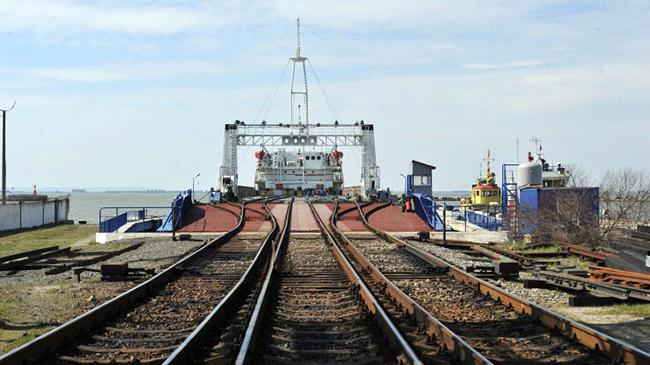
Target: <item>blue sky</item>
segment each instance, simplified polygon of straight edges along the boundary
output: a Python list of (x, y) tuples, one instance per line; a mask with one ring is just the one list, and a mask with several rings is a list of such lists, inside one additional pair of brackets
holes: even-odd
[[(498, 165), (516, 160), (515, 138), (520, 140), (520, 160), (530, 148), (529, 138), (539, 136), (549, 161), (580, 164), (597, 182), (605, 170), (627, 165), (650, 170), (647, 154), (650, 131), (650, 3), (646, 1), (331, 1), (268, 2), (212, 1), (76, 1), (4, 0), (0, 10), (0, 109), (18, 100), (17, 108), (9, 114), (8, 141), (8, 186), (105, 187), (142, 187), (176, 189), (188, 187), (195, 172), (201, 172), (200, 187), (216, 185), (221, 157), (223, 124), (237, 119), (252, 120), (295, 49), (295, 17), (303, 18), (303, 47), (342, 120), (374, 122), (383, 185), (399, 190), (403, 182), (398, 173), (406, 170), (411, 158), (438, 165), (434, 178), (435, 190), (466, 190), (476, 177), (486, 148), (490, 147)], [(286, 78), (274, 103), (262, 118), (278, 122), (288, 120), (288, 82)], [(335, 118), (312, 78), (311, 121), (331, 121)], [(346, 184), (358, 184), (360, 151), (344, 151)], [(243, 184), (253, 184), (254, 149), (240, 151), (240, 179)]]

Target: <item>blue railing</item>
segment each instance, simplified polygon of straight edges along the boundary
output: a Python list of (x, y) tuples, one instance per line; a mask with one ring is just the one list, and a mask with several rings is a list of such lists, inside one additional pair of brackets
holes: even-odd
[(170, 209), (170, 207), (154, 206), (145, 207), (137, 206), (108, 206), (106, 207), (101, 207), (98, 212), (99, 220), (99, 232), (102, 233), (114, 232), (127, 223), (135, 221), (144, 221), (144, 220), (165, 215)]
[[(434, 200), (430, 197), (423, 195), (419, 193), (414, 193), (410, 196), (414, 198), (415, 206), (415, 211), (417, 215), (425, 221), (428, 225), (436, 230), (440, 231), (444, 230), (444, 226), (442, 220), (438, 214), (436, 208), (436, 204)], [(447, 230), (452, 231), (448, 228)]]
[(191, 189), (186, 191), (180, 192), (172, 202), (170, 211), (164, 220), (162, 224), (157, 230), (159, 232), (171, 232), (180, 227), (184, 217), (193, 205), (192, 198), (192, 192)]
[(500, 225), (499, 221), (495, 217), (486, 215), (472, 211), (465, 211), (465, 220), (469, 223), (476, 225), (491, 231), (496, 231)]

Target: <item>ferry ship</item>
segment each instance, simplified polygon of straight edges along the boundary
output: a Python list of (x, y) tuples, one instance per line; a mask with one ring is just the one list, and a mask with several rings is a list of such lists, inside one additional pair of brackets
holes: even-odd
[(303, 149), (292, 151), (281, 149), (271, 152), (265, 149), (260, 150), (255, 153), (257, 164), (255, 176), (255, 187), (261, 196), (276, 195), (340, 195), (343, 185), (342, 159), (343, 153), (335, 148), (329, 152), (307, 151)]

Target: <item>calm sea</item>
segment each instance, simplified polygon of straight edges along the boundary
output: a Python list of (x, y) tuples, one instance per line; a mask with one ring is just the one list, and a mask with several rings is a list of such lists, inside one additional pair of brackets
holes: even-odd
[[(177, 192), (74, 192), (70, 194), (70, 210), (69, 219), (76, 223), (80, 220), (85, 220), (89, 223), (98, 223), (98, 212), (101, 207), (114, 206), (126, 206), (141, 207), (162, 206), (167, 207), (171, 205), (172, 199), (176, 196)], [(63, 195), (66, 193), (46, 193), (51, 196)]]

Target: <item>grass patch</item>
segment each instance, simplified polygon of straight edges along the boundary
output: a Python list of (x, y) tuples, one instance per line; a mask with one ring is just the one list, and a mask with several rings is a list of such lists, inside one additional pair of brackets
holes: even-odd
[(650, 318), (650, 303), (639, 303), (635, 304), (618, 304), (596, 309), (596, 313), (602, 315), (628, 315), (637, 317)]
[(60, 225), (55, 227), (39, 228), (22, 231), (9, 232), (0, 234), (0, 257), (22, 252), (50, 246), (58, 246), (62, 248), (70, 246), (81, 240), (87, 239), (90, 241), (89, 237), (97, 232), (97, 225)]
[(108, 252), (122, 249), (126, 247), (130, 246), (134, 244), (132, 241), (127, 243), (119, 241), (111, 242), (104, 244), (98, 244), (93, 241), (93, 243), (88, 243), (90, 244), (77, 248), (81, 251), (98, 252)]
[(526, 245), (523, 241), (517, 241), (512, 243), (500, 243), (496, 246), (506, 249), (517, 251), (524, 251), (527, 253), (546, 253), (557, 252), (562, 250), (559, 244), (551, 246), (545, 246), (529, 249), (523, 250)]
[(22, 345), (30, 341), (51, 329), (51, 327), (44, 327), (40, 328), (20, 330), (4, 330), (0, 331), (0, 354), (7, 352), (12, 349)]

